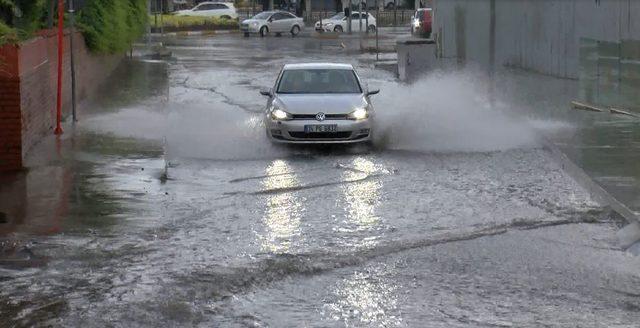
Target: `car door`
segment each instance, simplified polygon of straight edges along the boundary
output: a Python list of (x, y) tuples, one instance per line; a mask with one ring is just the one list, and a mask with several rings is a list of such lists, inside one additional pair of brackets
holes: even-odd
[(286, 28), (286, 16), (282, 13), (275, 13), (272, 17), (272, 23), (271, 21), (272, 28), (270, 28), (271, 31), (280, 33), (283, 32), (287, 31)]
[(287, 31), (287, 32), (291, 30), (293, 26), (296, 21), (296, 16), (290, 13), (282, 13), (283, 17), (281, 21), (282, 21), (283, 31)]
[[(360, 20), (360, 14), (358, 13), (353, 13), (351, 14), (352, 20), (351, 24), (352, 28), (353, 33), (354, 32), (359, 31), (360, 25), (359, 18)], [(365, 18), (363, 15), (362, 24), (362, 31), (366, 31), (366, 23)]]
[(218, 3), (213, 6), (215, 6), (215, 10), (213, 10), (212, 16), (219, 17), (223, 16), (227, 16), (232, 17), (232, 15), (231, 11), (227, 5), (222, 3)]
[(214, 4), (200, 4), (196, 8), (195, 7), (193, 12), (195, 16), (209, 16), (213, 10), (214, 8), (213, 9)]

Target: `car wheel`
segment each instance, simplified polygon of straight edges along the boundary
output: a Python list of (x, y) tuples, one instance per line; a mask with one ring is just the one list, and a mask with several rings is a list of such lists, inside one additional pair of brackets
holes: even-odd
[(338, 33), (342, 33), (343, 31), (343, 30), (342, 26), (339, 25), (335, 26), (334, 31), (334, 32)]
[(368, 32), (375, 33), (376, 29), (376, 26), (374, 25), (369, 25), (368, 30)]
[(260, 28), (259, 32), (261, 37), (265, 37), (268, 33), (268, 28), (265, 26), (264, 26)]
[(231, 17), (227, 15), (224, 15), (219, 18), (226, 20), (231, 20)]
[(300, 27), (296, 25), (294, 25), (291, 30), (291, 34), (293, 38), (294, 37), (300, 33)]

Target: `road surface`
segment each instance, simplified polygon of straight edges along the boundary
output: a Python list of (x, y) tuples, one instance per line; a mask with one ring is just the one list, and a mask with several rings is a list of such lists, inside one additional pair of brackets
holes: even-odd
[[(168, 38), (165, 43), (174, 56), (169, 60), (136, 60), (125, 63), (96, 106), (85, 112), (76, 128), (68, 127), (61, 142), (46, 141), (38, 147), (49, 149), (31, 157), (29, 172), (2, 181), (0, 204), (9, 222), (0, 225), (0, 326), (148, 327), (153, 326), (263, 327), (635, 327), (640, 321), (640, 260), (617, 248), (614, 235), (621, 223), (605, 208), (599, 207), (536, 142), (536, 131), (527, 121), (508, 114), (509, 105), (486, 95), (482, 74), (471, 71), (438, 74), (410, 85), (398, 84), (391, 73), (373, 69), (375, 54), (360, 52), (357, 40), (302, 38), (242, 38), (235, 34), (209, 37)], [(282, 64), (303, 61), (336, 61), (353, 63), (369, 86), (382, 89), (374, 99), (380, 120), (375, 147), (284, 147), (268, 144), (259, 121), (264, 100), (257, 91), (272, 84)]]

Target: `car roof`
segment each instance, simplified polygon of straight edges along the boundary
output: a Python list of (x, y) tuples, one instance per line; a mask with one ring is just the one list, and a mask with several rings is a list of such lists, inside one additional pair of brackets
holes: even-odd
[(351, 64), (337, 63), (298, 63), (296, 64), (288, 64), (284, 65), (284, 70), (308, 69), (347, 69), (352, 70), (354, 69)]
[(419, 8), (415, 11), (432, 11), (432, 8)]
[(204, 4), (224, 4), (228, 6), (234, 6), (234, 3), (231, 1), (208, 1), (206, 2), (202, 2), (197, 5), (196, 6), (196, 7)]

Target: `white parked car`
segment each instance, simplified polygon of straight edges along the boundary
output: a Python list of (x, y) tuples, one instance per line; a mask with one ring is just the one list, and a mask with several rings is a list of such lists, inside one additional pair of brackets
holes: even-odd
[[(337, 13), (336, 15), (322, 20), (322, 25), (320, 21), (315, 23), (315, 30), (321, 32), (335, 32), (339, 33), (348, 31), (348, 20), (344, 13)], [(375, 32), (377, 26), (375, 17), (369, 13), (362, 13), (362, 31)], [(350, 14), (352, 18), (351, 25), (352, 31), (355, 32), (360, 31), (360, 12), (354, 12)]]
[(176, 11), (174, 15), (181, 16), (187, 16), (210, 17), (215, 17), (225, 19), (238, 19), (238, 15), (235, 7), (232, 2), (203, 2), (192, 8), (192, 9)]
[(253, 33), (256, 33), (263, 37), (270, 33), (274, 33), (278, 35), (285, 33), (291, 33), (292, 36), (296, 36), (303, 30), (304, 26), (303, 19), (285, 11), (266, 11), (260, 13), (249, 19), (242, 21), (240, 27), (245, 36), (248, 36)]

